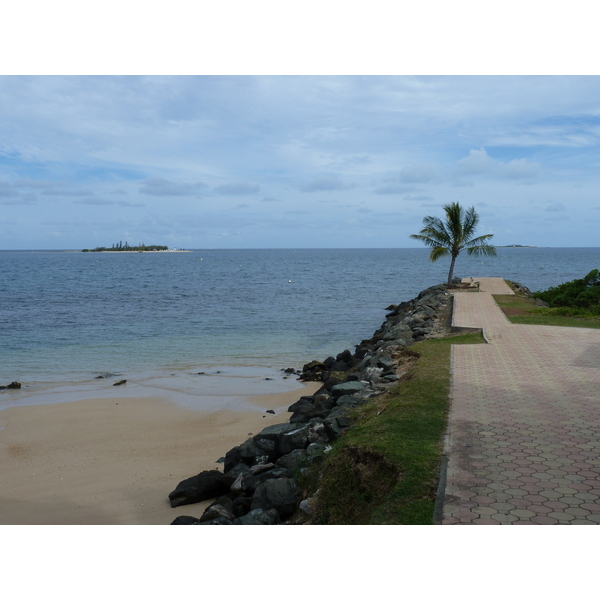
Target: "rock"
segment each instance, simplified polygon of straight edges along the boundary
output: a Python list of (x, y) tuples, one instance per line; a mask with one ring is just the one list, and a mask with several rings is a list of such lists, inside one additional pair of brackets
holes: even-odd
[(337, 401), (336, 406), (341, 407), (349, 407), (353, 408), (360, 405), (364, 404), (367, 400), (363, 397), (358, 395), (346, 395), (340, 397)]
[(300, 408), (305, 406), (312, 407), (314, 403), (314, 396), (303, 396), (296, 402), (289, 406), (288, 412), (294, 412)]
[(281, 520), (278, 511), (274, 509), (265, 510), (261, 509), (255, 509), (250, 511), (247, 515), (235, 519), (233, 523), (235, 525), (275, 525), (279, 524)]
[(254, 475), (259, 475), (276, 467), (274, 463), (265, 463), (267, 464), (263, 464), (255, 465), (250, 468), (250, 472)]
[(352, 422), (344, 408), (336, 408), (323, 422), (330, 439), (333, 440), (340, 436), (345, 430), (349, 428)]
[(364, 383), (357, 381), (352, 381), (332, 386), (331, 391), (332, 395), (336, 398), (345, 395), (350, 395), (363, 392), (366, 390), (366, 386)]
[(247, 514), (250, 508), (252, 501), (252, 497), (247, 497), (241, 496), (234, 499), (232, 507), (233, 512), (236, 517), (240, 517)]
[(229, 492), (229, 487), (225, 481), (224, 473), (214, 470), (204, 471), (197, 475), (182, 481), (178, 484), (175, 490), (168, 495), (172, 508), (182, 505), (195, 503), (220, 496)]
[(227, 452), (223, 462), (224, 462), (224, 472), (226, 473), (232, 469), (236, 465), (243, 461), (241, 457), (240, 447), (236, 446)]
[(223, 480), (225, 484), (231, 486), (237, 478), (241, 475), (252, 475), (253, 473), (250, 467), (242, 462), (236, 465), (232, 468), (224, 473)]
[(308, 431), (308, 439), (309, 443), (328, 443), (329, 439), (327, 432), (323, 423), (319, 422), (311, 425)]
[(353, 357), (351, 351), (347, 349), (340, 353), (336, 356), (336, 360), (337, 362), (342, 361), (351, 364), (353, 361)]
[(334, 357), (330, 356), (324, 361), (323, 362), (324, 367), (325, 365), (326, 370), (332, 370), (333, 366), (336, 362), (336, 360)]
[(267, 511), (273, 508), (278, 512), (281, 518), (289, 517), (296, 508), (298, 502), (297, 493), (297, 484), (295, 480), (290, 478), (283, 478), (279, 479), (271, 479), (260, 484), (256, 489), (251, 506), (251, 510), (260, 509)]
[(14, 381), (12, 382), (6, 386), (6, 389), (21, 389), (22, 385), (20, 382)]
[(327, 368), (324, 364), (324, 363), (320, 361), (315, 360), (304, 365), (302, 370), (303, 372), (319, 370), (320, 371), (327, 370)]
[(275, 464), (279, 467), (285, 468), (288, 473), (293, 476), (302, 466), (306, 458), (306, 449), (296, 449), (289, 453), (284, 455), (277, 460)]
[(191, 516), (179, 516), (170, 524), (173, 525), (190, 525), (197, 524), (200, 520), (196, 518)]
[(120, 381), (113, 384), (113, 386), (119, 386), (127, 383), (127, 380), (123, 379), (125, 380), (120, 380)]
[(209, 506), (202, 515), (199, 520), (200, 523), (208, 521), (213, 521), (222, 518), (231, 521), (235, 519), (232, 508), (232, 502), (230, 499), (229, 504), (231, 506), (225, 506), (219, 503), (214, 503)]
[(234, 523), (230, 520), (225, 518), (220, 517), (220, 518), (215, 519), (207, 521), (199, 521), (194, 525), (231, 525)]
[(266, 463), (273, 461), (277, 457), (275, 441), (261, 437), (260, 434), (247, 440), (238, 447), (240, 459), (248, 465)]
[(250, 474), (240, 473), (236, 479), (231, 485), (230, 490), (233, 494), (237, 495), (241, 495), (248, 496), (252, 494), (256, 488), (258, 484), (258, 480), (254, 475)]
[(348, 378), (347, 372), (341, 371), (332, 371), (327, 374), (324, 380), (324, 386), (329, 392), (333, 386), (346, 382)]
[(390, 355), (382, 355), (378, 357), (377, 362), (377, 366), (385, 370), (390, 369), (394, 367), (394, 362)]
[(307, 498), (300, 503), (298, 508), (307, 516), (311, 516), (313, 515), (316, 502), (316, 497)]
[[(384, 334), (382, 339), (385, 341), (389, 341), (399, 339), (407, 340), (412, 338), (412, 334), (410, 323), (405, 324), (400, 324), (395, 326), (390, 329)], [(422, 323), (422, 319), (419, 319), (418, 323)]]
[(257, 444), (262, 440), (273, 443), (275, 447), (274, 453), (277, 457), (290, 452), (295, 449), (303, 448), (307, 442), (307, 434), (308, 426), (294, 423), (283, 423), (270, 426), (264, 429), (258, 434), (254, 438)]
[(549, 304), (542, 300), (538, 298), (536, 298), (535, 301), (536, 306), (540, 307), (544, 307), (548, 308), (549, 306)]
[(259, 485), (265, 481), (271, 479), (286, 478), (290, 476), (286, 468), (279, 467), (269, 470), (256, 476), (256, 484)]

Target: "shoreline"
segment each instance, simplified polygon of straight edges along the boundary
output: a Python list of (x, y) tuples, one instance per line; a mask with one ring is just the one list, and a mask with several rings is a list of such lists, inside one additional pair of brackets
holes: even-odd
[(318, 384), (310, 383), (291, 391), (245, 398), (235, 410), (213, 407), (208, 410), (199, 410), (177, 404), (163, 395), (123, 395), (118, 387), (112, 397), (82, 399), (68, 402), (9, 407), (0, 412), (0, 524), (168, 524), (180, 514), (203, 514), (204, 503), (178, 509), (170, 508), (168, 494), (181, 479), (206, 469), (223, 468), (216, 461), (232, 447), (264, 427), (289, 420), (287, 408), (303, 395), (315, 392)]

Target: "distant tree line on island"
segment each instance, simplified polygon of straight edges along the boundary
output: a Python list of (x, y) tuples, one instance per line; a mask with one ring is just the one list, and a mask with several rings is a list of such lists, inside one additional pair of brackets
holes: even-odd
[(128, 252), (163, 251), (168, 250), (168, 246), (156, 245), (149, 245), (141, 244), (137, 246), (130, 246), (127, 241), (123, 244), (120, 240), (117, 244), (113, 244), (111, 248), (105, 247), (98, 247), (91, 250), (89, 249), (83, 249), (82, 252), (117, 252), (119, 251)]

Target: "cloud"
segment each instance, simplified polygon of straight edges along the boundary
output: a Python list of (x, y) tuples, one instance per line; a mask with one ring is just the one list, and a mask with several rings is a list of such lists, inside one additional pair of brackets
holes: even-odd
[(555, 202), (546, 207), (545, 211), (548, 212), (557, 212), (566, 210), (565, 206), (561, 203), (559, 202)]
[(415, 164), (413, 165), (408, 165), (400, 169), (399, 178), (402, 183), (430, 183), (436, 179), (436, 174), (433, 166), (424, 164)]
[(413, 201), (428, 202), (434, 201), (433, 197), (426, 195), (413, 195), (409, 196), (405, 196), (405, 200)]
[(338, 176), (319, 176), (300, 186), (299, 190), (306, 193), (312, 193), (322, 191), (337, 191), (346, 190), (354, 187), (353, 185), (344, 183)]
[(73, 203), (77, 204), (97, 206), (116, 205), (128, 207), (142, 207), (146, 206), (145, 203), (136, 203), (125, 201), (121, 201), (90, 198), (92, 199), (78, 200), (73, 201)]
[(67, 187), (48, 187), (50, 188), (43, 189), (41, 193), (42, 195), (57, 196), (86, 196), (93, 195), (93, 192), (77, 189), (71, 189)]
[(200, 182), (190, 183), (186, 183), (176, 182), (161, 178), (156, 177), (152, 178), (147, 178), (143, 181), (139, 191), (144, 194), (156, 196), (192, 196), (197, 194), (203, 189), (207, 187), (204, 183)]
[(241, 203), (236, 206), (236, 209), (243, 209), (250, 208), (250, 205), (246, 203)]
[(13, 186), (9, 184), (4, 182), (0, 182), (0, 197), (10, 197), (10, 198), (14, 197), (18, 195), (18, 193), (14, 188)]
[(381, 186), (374, 190), (375, 193), (379, 195), (398, 194), (406, 194), (415, 191), (414, 186), (407, 185), (397, 182), (391, 182)]
[(275, 198), (271, 197), (265, 197), (260, 201), (263, 202), (282, 202), (282, 200), (280, 199)]
[(477, 150), (471, 149), (468, 157), (459, 160), (457, 164), (457, 172), (459, 176), (475, 176), (480, 175), (500, 179), (521, 180), (534, 178), (540, 173), (541, 169), (540, 163), (530, 161), (522, 158), (518, 159), (514, 159), (506, 163), (500, 161), (490, 157), (484, 147)]
[(37, 199), (32, 193), (24, 194), (18, 190), (15, 185), (4, 182), (0, 182), (0, 204), (5, 205), (29, 205), (37, 203)]
[(235, 183), (223, 184), (216, 187), (215, 190), (217, 193), (225, 195), (243, 195), (256, 193), (260, 190), (260, 186), (256, 184), (245, 183), (241, 182), (242, 183)]

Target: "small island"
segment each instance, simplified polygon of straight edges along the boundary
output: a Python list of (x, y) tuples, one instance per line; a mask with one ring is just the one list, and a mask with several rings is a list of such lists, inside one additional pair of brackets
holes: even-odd
[(516, 244), (511, 244), (513, 245), (498, 246), (496, 247), (507, 248), (537, 248), (537, 246), (533, 246)]
[(120, 242), (109, 247), (99, 247), (92, 249), (83, 249), (82, 252), (163, 252), (182, 251), (175, 248), (169, 250), (168, 246), (156, 245), (148, 245), (142, 244), (135, 246), (128, 245), (128, 241), (124, 243)]

